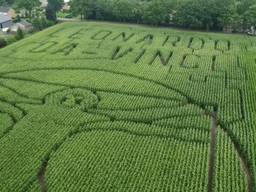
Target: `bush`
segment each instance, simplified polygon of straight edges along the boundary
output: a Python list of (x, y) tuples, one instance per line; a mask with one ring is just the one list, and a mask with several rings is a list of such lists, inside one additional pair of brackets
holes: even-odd
[(8, 37), (7, 35), (6, 41), (7, 45), (9, 45), (17, 41), (18, 40), (14, 37), (16, 36), (10, 35)]
[(14, 23), (20, 22), (21, 20), (21, 19), (20, 15), (17, 15), (13, 20)]
[(40, 31), (55, 24), (55, 23), (54, 21), (50, 21), (45, 18), (35, 18), (32, 22), (32, 24), (35, 30)]
[(20, 40), (24, 38), (24, 36), (23, 32), (19, 27), (15, 36), (16, 41), (17, 40)]
[(0, 38), (0, 48), (2, 48), (6, 46), (7, 44), (6, 40), (4, 38)]

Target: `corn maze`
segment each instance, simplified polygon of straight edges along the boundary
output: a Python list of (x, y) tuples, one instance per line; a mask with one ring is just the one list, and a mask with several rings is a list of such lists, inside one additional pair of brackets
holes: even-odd
[(248, 36), (203, 33), (105, 23), (87, 22), (61, 24), (0, 50), (0, 192), (66, 192), (91, 191), (96, 192), (115, 191), (132, 192), (136, 191), (207, 192), (255, 192), (256, 177), (256, 39)]

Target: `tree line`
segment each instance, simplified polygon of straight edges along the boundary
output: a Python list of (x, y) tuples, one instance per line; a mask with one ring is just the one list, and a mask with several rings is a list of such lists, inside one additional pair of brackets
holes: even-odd
[[(169, 25), (192, 29), (215, 30), (228, 30), (238, 32), (243, 32), (246, 30), (256, 26), (256, 0), (71, 0), (70, 2), (71, 12), (73, 16), (80, 16), (81, 19), (90, 19), (112, 21), (156, 25)], [(12, 4), (17, 9), (26, 10), (28, 15), (31, 17), (33, 11), (41, 5), (40, 0), (0, 0), (0, 4)], [(46, 18), (54, 21), (57, 19), (56, 14), (62, 7), (64, 3), (63, 0), (48, 0), (48, 4), (45, 11)]]
[(243, 31), (251, 27), (256, 25), (256, 0), (72, 0), (70, 4), (72, 13), (75, 15), (80, 15), (81, 19), (92, 19), (135, 23), (155, 25), (172, 25), (192, 29), (215, 30), (232, 29), (232, 31)]

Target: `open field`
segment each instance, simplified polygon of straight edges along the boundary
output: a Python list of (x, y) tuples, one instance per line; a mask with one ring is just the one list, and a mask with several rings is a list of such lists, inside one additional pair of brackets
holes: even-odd
[(89, 22), (87, 23), (66, 23), (54, 27), (0, 50), (0, 191), (42, 192), (111, 191), (132, 192), (136, 191), (207, 192), (255, 192), (256, 171), (256, 38), (244, 36), (189, 32), (125, 25)]

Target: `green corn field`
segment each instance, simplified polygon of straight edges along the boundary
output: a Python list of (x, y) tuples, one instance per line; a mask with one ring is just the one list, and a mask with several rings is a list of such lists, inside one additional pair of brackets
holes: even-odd
[(60, 24), (20, 41), (0, 50), (0, 192), (133, 192), (256, 192), (256, 38), (243, 35), (233, 35), (185, 31), (181, 30), (95, 22), (73, 22)]

